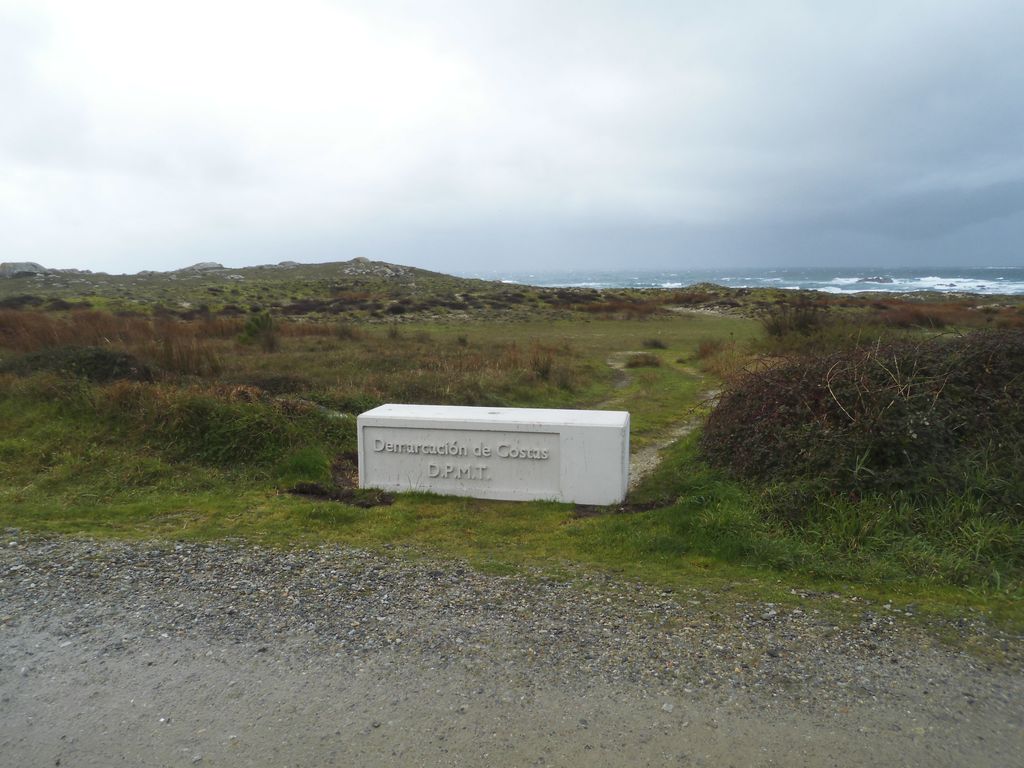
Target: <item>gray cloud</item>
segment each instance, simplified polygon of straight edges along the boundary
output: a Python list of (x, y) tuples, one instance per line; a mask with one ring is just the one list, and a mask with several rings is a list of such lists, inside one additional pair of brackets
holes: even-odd
[(490, 3), (334, 2), (311, 0), (253, 6), (228, 0), (160, 7), (105, 0), (88, 5), (48, 0), (0, 9), (0, 251), (5, 259), (123, 271), (178, 266), (205, 258), (237, 264), (286, 259), (315, 260), (365, 255), (447, 269), (572, 265), (673, 266), (831, 263), (1019, 263), (1024, 223), (1024, 68), (1017, 51), (1024, 7), (1015, 2), (907, 0), (882, 5), (808, 3)]
[(892, 197), (872, 202), (835, 222), (839, 226), (901, 238), (928, 239), (950, 234), (968, 227), (983, 225), (995, 219), (1005, 218), (1024, 211), (1024, 179), (985, 185), (974, 189), (962, 188), (927, 190), (917, 194)]

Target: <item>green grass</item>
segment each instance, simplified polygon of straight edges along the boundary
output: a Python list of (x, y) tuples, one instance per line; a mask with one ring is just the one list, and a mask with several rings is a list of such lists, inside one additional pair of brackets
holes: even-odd
[[(161, 537), (198, 540), (238, 537), (275, 546), (299, 546), (333, 542), (374, 549), (396, 544), (434, 555), (463, 558), (484, 569), (505, 571), (522, 566), (598, 568), (673, 587), (729, 585), (741, 595), (782, 600), (791, 587), (883, 594), (942, 613), (967, 604), (989, 612), (1010, 625), (1021, 622), (1020, 589), (1008, 584), (956, 588), (946, 565), (936, 569), (933, 546), (926, 537), (850, 547), (851, 537), (827, 526), (813, 535), (795, 535), (758, 517), (753, 492), (700, 463), (691, 438), (673, 447), (657, 472), (635, 494), (636, 502), (657, 501), (656, 509), (578, 519), (571, 504), (498, 502), (420, 494), (400, 494), (393, 506), (364, 509), (283, 494), (280, 489), (297, 480), (323, 480), (326, 455), (323, 446), (281, 450), (280, 458), (240, 469), (214, 462), (188, 461), (159, 447), (136, 445), (126, 452), (120, 434), (108, 432), (110, 425), (73, 410), (57, 420), (58, 405), (21, 400), (15, 409), (9, 397), (1, 414), (5, 425), (18, 428), (19, 436), (0, 443), (7, 462), (0, 505), (2, 525), (37, 531), (137, 538)], [(858, 517), (849, 516), (850, 530), (859, 529)], [(960, 552), (965, 557), (973, 541), (967, 538)]]
[[(503, 572), (527, 565), (557, 570), (593, 567), (668, 586), (729, 587), (744, 595), (785, 601), (791, 587), (894, 597), (942, 614), (972, 606), (1013, 627), (1024, 625), (1019, 569), (1007, 568), (1022, 548), (1013, 528), (956, 509), (956, 499), (939, 499), (925, 531), (905, 524), (912, 515), (906, 499), (880, 496), (817, 518), (798, 531), (761, 514), (762, 488), (731, 479), (702, 462), (691, 437), (666, 450), (664, 463), (630, 498), (646, 510), (578, 518), (571, 504), (502, 502), (402, 493), (392, 506), (363, 509), (284, 493), (297, 482), (329, 483), (334, 461), (354, 449), (354, 419), (335, 418), (309, 403), (351, 413), (380, 402), (463, 402), (548, 407), (595, 407), (630, 410), (634, 450), (663, 438), (719, 381), (700, 367), (699, 348), (710, 339), (725, 339), (736, 349), (761, 336), (758, 322), (738, 317), (681, 314), (654, 318), (495, 322), (403, 323), (395, 335), (384, 326), (360, 326), (357, 334), (283, 335), (276, 351), (214, 339), (219, 365), (201, 375), (168, 375), (154, 383), (93, 384), (52, 374), (0, 379), (0, 525), (35, 531), (138, 538), (209, 539), (236, 537), (281, 547), (335, 542), (373, 549), (397, 545)], [(659, 365), (617, 371), (607, 363), (638, 352), (658, 357)], [(284, 386), (285, 394), (253, 396), (242, 384)]]

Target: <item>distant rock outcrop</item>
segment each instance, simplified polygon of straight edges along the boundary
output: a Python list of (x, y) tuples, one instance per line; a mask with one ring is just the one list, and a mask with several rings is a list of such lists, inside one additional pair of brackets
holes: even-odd
[(0, 264), (0, 278), (10, 278), (47, 273), (49, 270), (38, 263), (32, 262), (4, 262)]
[(348, 275), (361, 275), (381, 277), (402, 277), (411, 273), (410, 268), (383, 262), (375, 262), (363, 257), (357, 257), (342, 265), (342, 273)]
[(200, 262), (176, 271), (181, 272), (203, 272), (219, 270), (223, 270), (225, 268), (222, 264), (214, 262)]

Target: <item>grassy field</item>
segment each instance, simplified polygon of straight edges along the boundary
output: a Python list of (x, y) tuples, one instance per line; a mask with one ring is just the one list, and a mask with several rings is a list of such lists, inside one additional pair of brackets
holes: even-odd
[[(629, 409), (634, 451), (662, 441), (680, 423), (708, 410), (707, 392), (733, 384), (739, 371), (770, 367), (794, 352), (850, 347), (866, 340), (921, 339), (974, 327), (1019, 328), (1020, 308), (1009, 300), (988, 312), (969, 302), (809, 301), (807, 296), (727, 295), (715, 288), (580, 298), (585, 295), (516, 287), (512, 300), (506, 286), (411, 273), (412, 284), (381, 289), (370, 274), (360, 289), (379, 305), (338, 314), (319, 306), (359, 287), (335, 285), (330, 274), (290, 284), (280, 271), (276, 309), (191, 315), (179, 287), (147, 275), (143, 289), (108, 287), (102, 301), (70, 290), (0, 311), (0, 524), (6, 527), (108, 536), (196, 539), (235, 537), (286, 546), (333, 542), (465, 558), (480, 567), (504, 571), (528, 563), (556, 571), (593, 566), (664, 584), (714, 584), (784, 600), (794, 588), (833, 590), (909, 602), (934, 611), (979, 610), (1009, 625), (1023, 625), (1024, 536), (1017, 489), (1010, 488), (1003, 507), (949, 493), (924, 495), (901, 488), (842, 495), (791, 479), (785, 489), (771, 478), (746, 478), (709, 460), (697, 433), (664, 450), (662, 463), (621, 508), (599, 512), (553, 503), (509, 503), (402, 493), (389, 505), (348, 489), (345, 503), (289, 493), (300, 482), (328, 489), (350, 486), (354, 469), (355, 414), (382, 402), (406, 402)], [(777, 513), (781, 491), (807, 511), (798, 523)], [(286, 313), (284, 295), (321, 309)], [(130, 312), (108, 312), (121, 289)], [(91, 303), (90, 309), (56, 306), (54, 300)], [(478, 313), (444, 306), (444, 302), (480, 306)]]

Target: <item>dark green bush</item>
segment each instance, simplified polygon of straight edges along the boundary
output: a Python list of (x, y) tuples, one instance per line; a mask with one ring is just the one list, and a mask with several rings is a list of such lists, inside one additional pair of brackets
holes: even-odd
[(1020, 447), (1024, 442), (1024, 331), (981, 331), (960, 337), (941, 337), (917, 343), (903, 341), (841, 351), (827, 356), (794, 358), (776, 367), (744, 376), (728, 386), (705, 428), (700, 447), (711, 463), (730, 469), (735, 475), (764, 482), (794, 482), (800, 487), (776, 488), (768, 507), (791, 511), (777, 516), (801, 515), (810, 498), (838, 495), (854, 501), (863, 493), (899, 491), (915, 498), (936, 498), (944, 494), (967, 494), (981, 499), (987, 508), (1009, 510), (1024, 518), (1024, 486), (1014, 479), (1024, 470)]
[(153, 381), (152, 371), (143, 363), (128, 353), (100, 347), (79, 347), (67, 346), (50, 348), (26, 354), (0, 364), (0, 371), (22, 375), (30, 375), (40, 372), (52, 372), (81, 378), (100, 383), (117, 380)]
[(245, 324), (240, 339), (244, 344), (258, 344), (264, 351), (271, 352), (276, 350), (279, 345), (277, 330), (272, 315), (268, 312), (263, 312), (250, 316)]
[[(13, 309), (24, 309), (28, 307), (35, 307), (43, 304), (43, 299), (33, 295), (24, 294), (7, 297), (0, 300), (0, 308)], [(72, 306), (69, 303), (68, 307)]]

